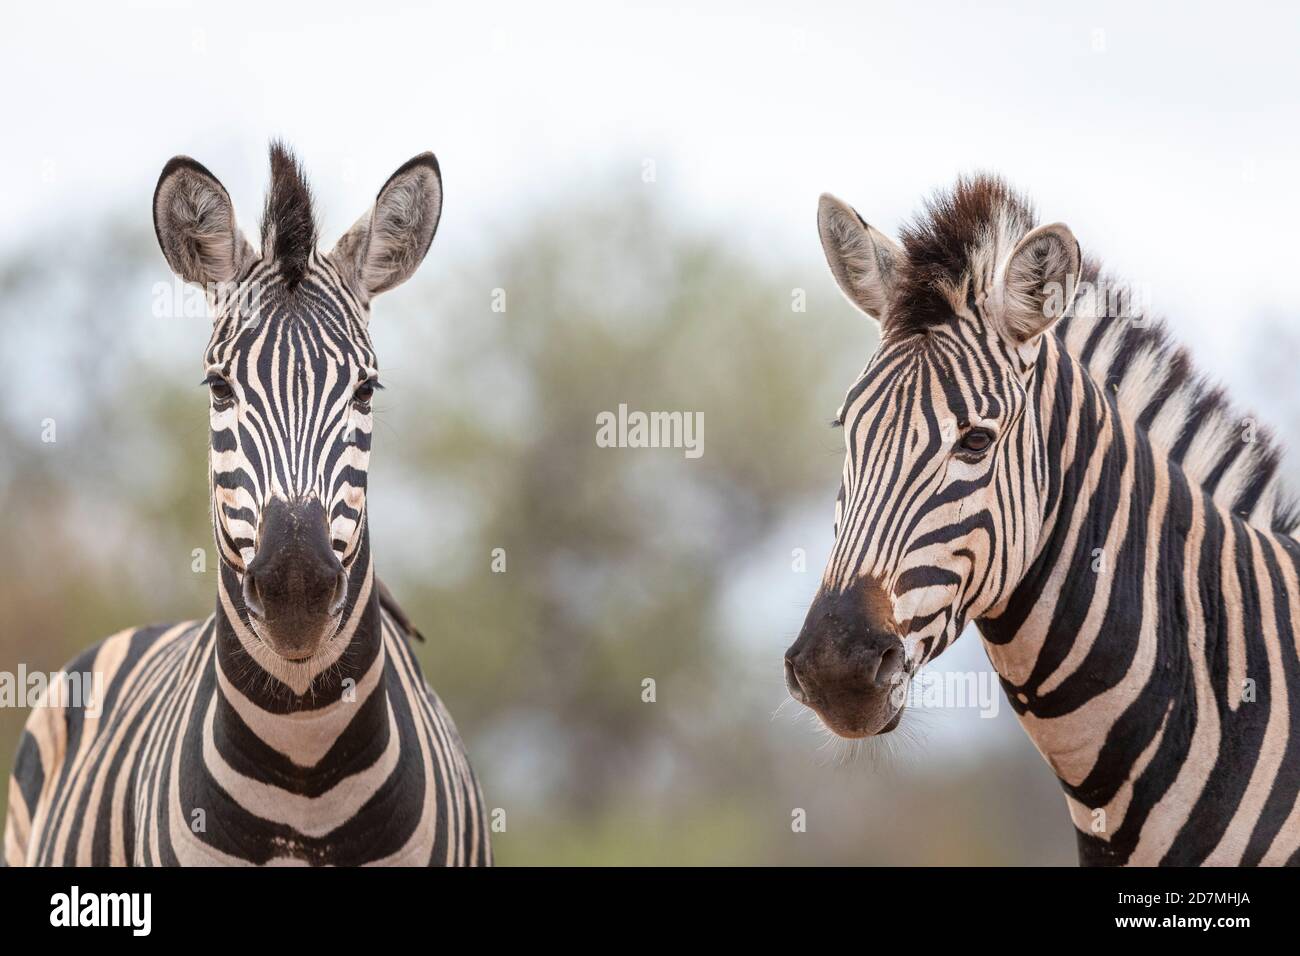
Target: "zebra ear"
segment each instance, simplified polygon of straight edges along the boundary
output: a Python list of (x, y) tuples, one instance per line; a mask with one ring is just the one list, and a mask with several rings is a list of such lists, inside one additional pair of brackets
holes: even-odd
[(232, 281), (255, 255), (252, 247), (238, 227), (230, 197), (220, 182), (203, 166), (189, 157), (176, 156), (165, 165), (155, 190), (153, 201), (153, 217), (157, 239), (164, 255), (173, 271), (186, 281), (206, 286)]
[(822, 245), (830, 268), (841, 290), (852, 303), (878, 321), (883, 321), (899, 265), (904, 254), (902, 249), (885, 235), (867, 224), (853, 208), (830, 194), (820, 196), (818, 211), (818, 226)]
[(329, 255), (343, 273), (369, 298), (397, 286), (411, 276), (424, 258), (436, 231), (442, 206), (442, 186), (439, 165), (431, 151), (415, 156), (396, 171), (379, 192), (373, 209), (363, 215), (337, 243)]
[(1072, 304), (1077, 288), (1081, 265), (1080, 247), (1071, 230), (1063, 224), (1055, 223), (1035, 228), (1019, 242), (1006, 262), (1000, 280), (999, 313), (1004, 332), (1014, 345), (1030, 344), (1057, 321)]

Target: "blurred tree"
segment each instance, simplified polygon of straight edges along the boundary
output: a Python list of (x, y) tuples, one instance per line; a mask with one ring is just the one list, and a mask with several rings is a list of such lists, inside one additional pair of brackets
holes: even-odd
[[(842, 446), (825, 424), (872, 346), (869, 325), (844, 304), (817, 260), (783, 272), (735, 253), (723, 236), (693, 234), (671, 223), (645, 193), (596, 189), (593, 198), (520, 218), (487, 255), (457, 253), (442, 234), (417, 280), (378, 306), (373, 333), (383, 372), (371, 474), (370, 515), (379, 570), (430, 640), (418, 649), (430, 680), (459, 722), (491, 806), (505, 809), (509, 828), (495, 839), (501, 863), (1071, 862), (1072, 848), (1056, 783), (1013, 727), (1003, 748), (894, 776), (832, 768), (808, 746), (816, 732), (770, 715), (784, 697), (779, 666), (792, 621), (742, 613), (790, 578), (792, 549), (827, 540)], [(148, 233), (108, 221), (70, 241), (51, 235), (0, 266), (0, 329), (19, 346), (0, 355), (0, 370), (22, 399), (0, 410), (0, 500), (11, 544), (0, 555), (0, 667), (54, 668), (92, 641), (126, 625), (206, 615), (216, 592), (211, 574), (191, 571), (192, 549), (212, 547), (207, 511), (205, 394), (197, 387), (202, 323), (154, 316), (150, 299), (167, 273)], [(681, 449), (598, 448), (597, 415), (619, 408), (703, 415), (703, 456), (690, 460)], [(0, 758), (7, 768), (24, 713), (0, 712)], [(808, 601), (821, 568), (809, 567), (792, 589)], [(58, 442), (41, 443), (39, 421), (58, 419)], [(808, 833), (791, 832), (793, 807), (808, 810)], [(645, 680), (654, 680), (655, 703), (642, 700)]]

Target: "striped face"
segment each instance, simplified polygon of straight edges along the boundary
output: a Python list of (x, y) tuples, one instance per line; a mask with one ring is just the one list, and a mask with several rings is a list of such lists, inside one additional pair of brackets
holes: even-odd
[(373, 205), (326, 255), (318, 252), (310, 192), (296, 159), (275, 144), (271, 151), (272, 179), (262, 226), (261, 253), (255, 252), (236, 226), (230, 199), (218, 181), (196, 162), (179, 156), (165, 167), (154, 198), (154, 217), (160, 245), (176, 273), (207, 288), (216, 319), (204, 360), (211, 401), (211, 483), (214, 530), (223, 569), (221, 599), (229, 617), (246, 627), (251, 656), (283, 673), (262, 647), (282, 658), (328, 666), (340, 650), (323, 651), (344, 628), (366, 576), (366, 483), (372, 428), (371, 402), (379, 374), (368, 330), (371, 299), (405, 280), (421, 262), (433, 237), (441, 209), (441, 181), (436, 161), (430, 153), (413, 158), (389, 178)]
[(879, 626), (901, 637), (908, 672), (936, 655), (956, 638), (966, 622), (986, 613), (1022, 575), (1036, 540), (1038, 438), (1026, 392), (1032, 368), (1022, 368), (1018, 358), (971, 316), (954, 317), (953, 324), (882, 346), (849, 392), (835, 420), (843, 428), (846, 450), (842, 484), (836, 505), (836, 540), (822, 582), (822, 594), (852, 597), (858, 590), (877, 589), (883, 593), (872, 604)]
[[(881, 344), (835, 417), (845, 436), (846, 456), (835, 516), (835, 545), (801, 634), (786, 654), (786, 680), (792, 696), (814, 709), (831, 729), (850, 738), (890, 731), (899, 723), (911, 675), (955, 640), (967, 622), (996, 612), (1032, 563), (1043, 522), (1044, 448), (1031, 395), (1039, 352), (1037, 338), (1050, 322), (1033, 320), (1047, 276), (1041, 266), (1077, 270), (1077, 262), (1043, 255), (1042, 241), (1056, 254), (1055, 237), (1024, 236), (1025, 250), (1016, 244), (974, 255), (958, 281), (935, 283), (933, 271), (924, 271), (920, 281), (929, 295), (919, 301), (907, 278), (918, 257), (869, 227), (850, 208), (824, 196), (820, 218), (823, 242), (833, 271), (853, 303), (882, 322)], [(924, 322), (909, 317), (923, 306)]]
[(242, 573), (254, 561), (263, 511), (271, 500), (319, 503), (327, 519), (329, 548), (346, 571), (356, 556), (363, 524), (372, 422), (371, 400), (378, 383), (378, 367), (366, 326), (367, 311), (326, 258), (313, 254), (308, 272), (291, 290), (272, 266), (258, 267), (232, 298), (227, 314), (218, 318), (204, 361), (211, 398), (211, 474), (215, 531), (222, 559)]

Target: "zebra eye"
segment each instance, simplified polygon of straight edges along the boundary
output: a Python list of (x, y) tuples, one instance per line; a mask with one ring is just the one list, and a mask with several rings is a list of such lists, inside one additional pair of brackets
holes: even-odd
[(962, 451), (973, 453), (982, 453), (990, 447), (993, 441), (992, 433), (984, 429), (977, 428), (969, 431), (960, 439), (959, 446)]
[(213, 373), (204, 381), (209, 387), (213, 401), (218, 404), (223, 404), (233, 400), (235, 391), (226, 379), (217, 373)]
[(354, 392), (353, 401), (359, 405), (368, 405), (372, 399), (376, 387), (381, 387), (376, 380), (368, 379), (359, 384)]

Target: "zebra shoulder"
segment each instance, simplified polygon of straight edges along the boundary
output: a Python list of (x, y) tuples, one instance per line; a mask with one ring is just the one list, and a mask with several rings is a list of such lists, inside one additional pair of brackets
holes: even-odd
[(66, 755), (80, 751), (85, 736), (97, 733), (115, 682), (131, 673), (144, 654), (167, 636), (175, 637), (194, 630), (197, 625), (192, 621), (184, 626), (133, 628), (117, 632), (87, 648), (53, 674), (46, 676), (30, 701), (30, 709), (21, 735), (9, 781), (3, 857), (6, 865), (21, 865), (27, 862), (34, 828), (40, 830), (64, 773)]

